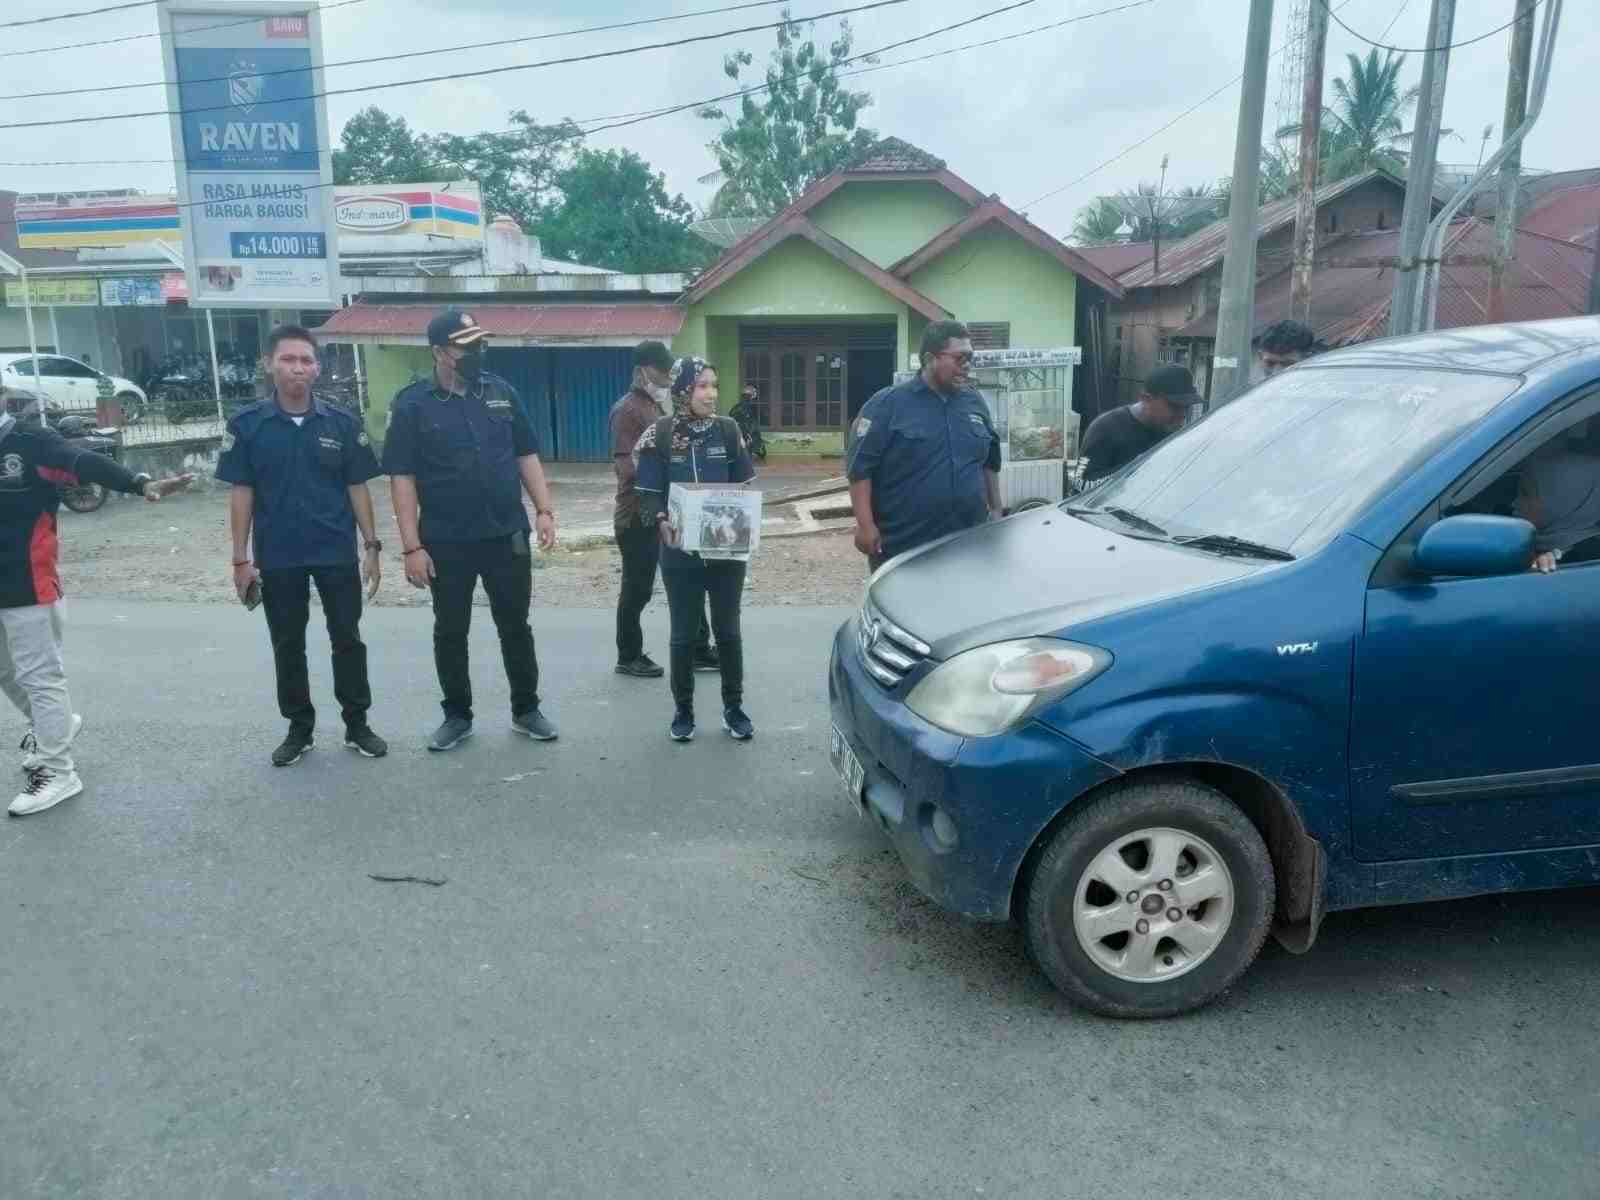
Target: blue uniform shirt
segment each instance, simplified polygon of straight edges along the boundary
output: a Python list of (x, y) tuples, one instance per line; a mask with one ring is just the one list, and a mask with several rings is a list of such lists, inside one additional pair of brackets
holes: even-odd
[(215, 476), (222, 481), (251, 487), (254, 492), (253, 528), (256, 565), (263, 570), (356, 563), (356, 522), (347, 489), (382, 473), (358, 416), (313, 397), (311, 407), (299, 424), (271, 396), (240, 411), (228, 423)]
[(414, 476), (420, 502), (420, 536), (423, 544), (487, 540), (530, 531), (524, 505), (519, 460), (539, 453), (538, 441), (515, 390), (501, 378), (484, 373), (477, 388), (466, 395), (447, 393), (430, 380), (416, 382), (401, 390), (392, 403), (384, 450), (384, 469), (388, 474)]
[(900, 554), (943, 536), (984, 523), (989, 517), (985, 470), (998, 472), (1001, 464), (1000, 444), (981, 394), (966, 389), (946, 399), (919, 377), (879, 392), (869, 400), (852, 426), (847, 454), (847, 476), (851, 482), (871, 481), (874, 518), (883, 540), (885, 557)]

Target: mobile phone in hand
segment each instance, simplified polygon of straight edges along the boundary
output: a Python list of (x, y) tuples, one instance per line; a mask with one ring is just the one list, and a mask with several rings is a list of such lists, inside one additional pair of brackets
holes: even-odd
[(260, 579), (258, 578), (252, 580), (247, 588), (243, 602), (248, 611), (252, 611), (260, 605), (262, 600)]

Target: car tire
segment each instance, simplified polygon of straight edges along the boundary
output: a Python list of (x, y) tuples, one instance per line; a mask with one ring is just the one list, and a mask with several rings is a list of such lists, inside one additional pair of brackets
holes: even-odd
[(1180, 776), (1116, 786), (1088, 802), (1049, 838), (1026, 881), (1024, 923), (1029, 952), (1048, 978), (1074, 1003), (1101, 1015), (1123, 1018), (1162, 1018), (1201, 1008), (1227, 989), (1253, 963), (1268, 933), (1274, 912), (1275, 884), (1271, 860), (1261, 836), (1249, 819), (1219, 792)]

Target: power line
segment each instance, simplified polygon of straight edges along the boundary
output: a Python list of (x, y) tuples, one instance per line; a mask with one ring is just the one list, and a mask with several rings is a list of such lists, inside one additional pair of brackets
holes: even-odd
[[(331, 89), (265, 102), (262, 108), (278, 103), (361, 93), (464, 79), (480, 78), (559, 65), (566, 65), (632, 55), (648, 51), (673, 48), (778, 28), (792, 23), (804, 23), (905, 4), (911, 0), (873, 0), (868, 3), (780, 21), (692, 36), (674, 40), (555, 59), (338, 89)], [(182, 116), (198, 113), (228, 111), (233, 105), (214, 105), (176, 110), (154, 110), (39, 121), (2, 123), (0, 129), (53, 127), (129, 119)]]
[[(1099, 17), (1112, 15), (1151, 4), (1157, 0), (1132, 0), (1119, 6), (1083, 14), (1014, 33), (887, 64), (876, 64), (851, 72), (841, 72), (841, 78), (913, 64), (972, 49), (985, 47)], [(577, 123), (611, 122), (574, 134), (559, 134), (535, 143), (541, 145), (577, 140), (605, 130), (629, 126), (709, 104), (770, 90), (774, 83), (769, 82), (721, 95), (663, 108), (599, 118), (589, 118)], [(840, 65), (861, 61), (1032, 5), (1039, 0), (1014, 0), (1014, 2), (935, 29), (841, 60)], [(98, 160), (109, 165), (140, 162), (169, 164), (175, 160)], [(96, 165), (95, 160), (63, 161), (58, 165)], [(44, 165), (36, 163), (0, 163), (4, 166)], [(196, 207), (206, 202), (196, 201), (174, 207)], [(316, 190), (329, 185), (308, 185), (304, 190)], [(14, 225), (18, 223), (14, 217), (0, 223)], [(804, 75), (798, 71), (779, 80)]]
[[(502, 39), (359, 59), (323, 63), (322, 69), (381, 63), (420, 57), (519, 44), (682, 21), (702, 16), (717, 15), (786, 3), (788, 0), (747, 0), (743, 3), (721, 7), (602, 25), (592, 26), (509, 39)], [(146, 82), (7, 95), (0, 95), (0, 100), (16, 100), (113, 92), (166, 86), (165, 79)], [(295, 74), (307, 74), (318, 68), (296, 67), (254, 73), (261, 78)], [(226, 81), (228, 76), (184, 80), (187, 85)]]
[(1373, 47), (1393, 53), (1408, 54), (1460, 49), (1488, 39), (1509, 29), (1534, 12), (1544, 0), (1533, 0), (1510, 21), (1483, 34), (1458, 42), (1442, 45), (1411, 48), (1397, 47), (1369, 38), (1350, 27), (1335, 12), (1327, 0), (1317, 0), (1327, 9), (1332, 20), (1353, 37)]
[[(1159, 0), (1131, 0), (1123, 5), (1086, 13), (992, 38), (968, 43), (888, 63), (881, 63), (838, 73), (839, 78), (849, 78), (920, 63), (972, 50), (985, 48), (1100, 17), (1151, 5)], [(562, 134), (538, 141), (540, 145), (579, 139), (615, 126), (602, 124), (608, 122), (619, 122), (630, 125), (714, 103), (754, 95), (771, 90), (773, 83), (763, 83), (725, 94), (661, 108), (585, 118), (568, 118), (576, 125), (594, 125), (598, 127), (573, 134)], [(1031, 4), (1035, 0), (1025, 0), (1025, 4), (1013, 4), (958, 23), (840, 60), (841, 65), (861, 61), (942, 34), (983, 19)], [(178, 160), (170, 158), (135, 159), (0, 161), (0, 167), (114, 166), (131, 165), (174, 165)], [(527, 137), (525, 128), (477, 135), (493, 137)], [(796, 71), (779, 77), (779, 82), (803, 76), (805, 71)]]
[(1410, 0), (1403, 0), (1399, 8), (1379, 37), (1386, 38), (1403, 15), (1408, 8)]
[[(1047, 192), (1024, 205), (1024, 211), (1069, 189), (1084, 181), (1152, 141), (1243, 80), (1242, 72), (1204, 97), (1189, 108), (1147, 136), (1135, 142), (1069, 182)], [(1343, 0), (1339, 7), (1344, 8), (1352, 0)], [(1272, 51), (1273, 57), (1282, 51)], [(1326, 6), (1327, 0), (1318, 0)]]
[[(0, 59), (111, 45), (154, 38), (169, 39), (173, 34), (163, 32), (134, 34), (100, 40), (0, 52)], [(248, 18), (193, 28), (184, 32), (189, 34), (258, 23), (261, 19), (260, 14)], [(317, 12), (324, 13), (351, 5), (366, 2), (366, 0), (336, 0), (336, 2), (321, 5)]]
[(89, 10), (83, 10), (47, 16), (4, 22), (0, 22), (0, 29), (37, 25), (138, 8), (147, 7), (157, 4), (161, 0), (131, 0), (133, 1)]

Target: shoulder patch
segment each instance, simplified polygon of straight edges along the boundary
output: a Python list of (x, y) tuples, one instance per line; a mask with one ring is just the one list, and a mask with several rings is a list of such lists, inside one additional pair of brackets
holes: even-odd
[(236, 446), (236, 437), (231, 429), (226, 429), (223, 434), (221, 441), (221, 449), (223, 453), (228, 453)]
[(872, 420), (865, 416), (859, 416), (855, 423), (854, 431), (856, 437), (866, 437), (872, 426)]
[(357, 444), (362, 447), (366, 447), (370, 445), (370, 439), (364, 427), (358, 432), (357, 439)]

